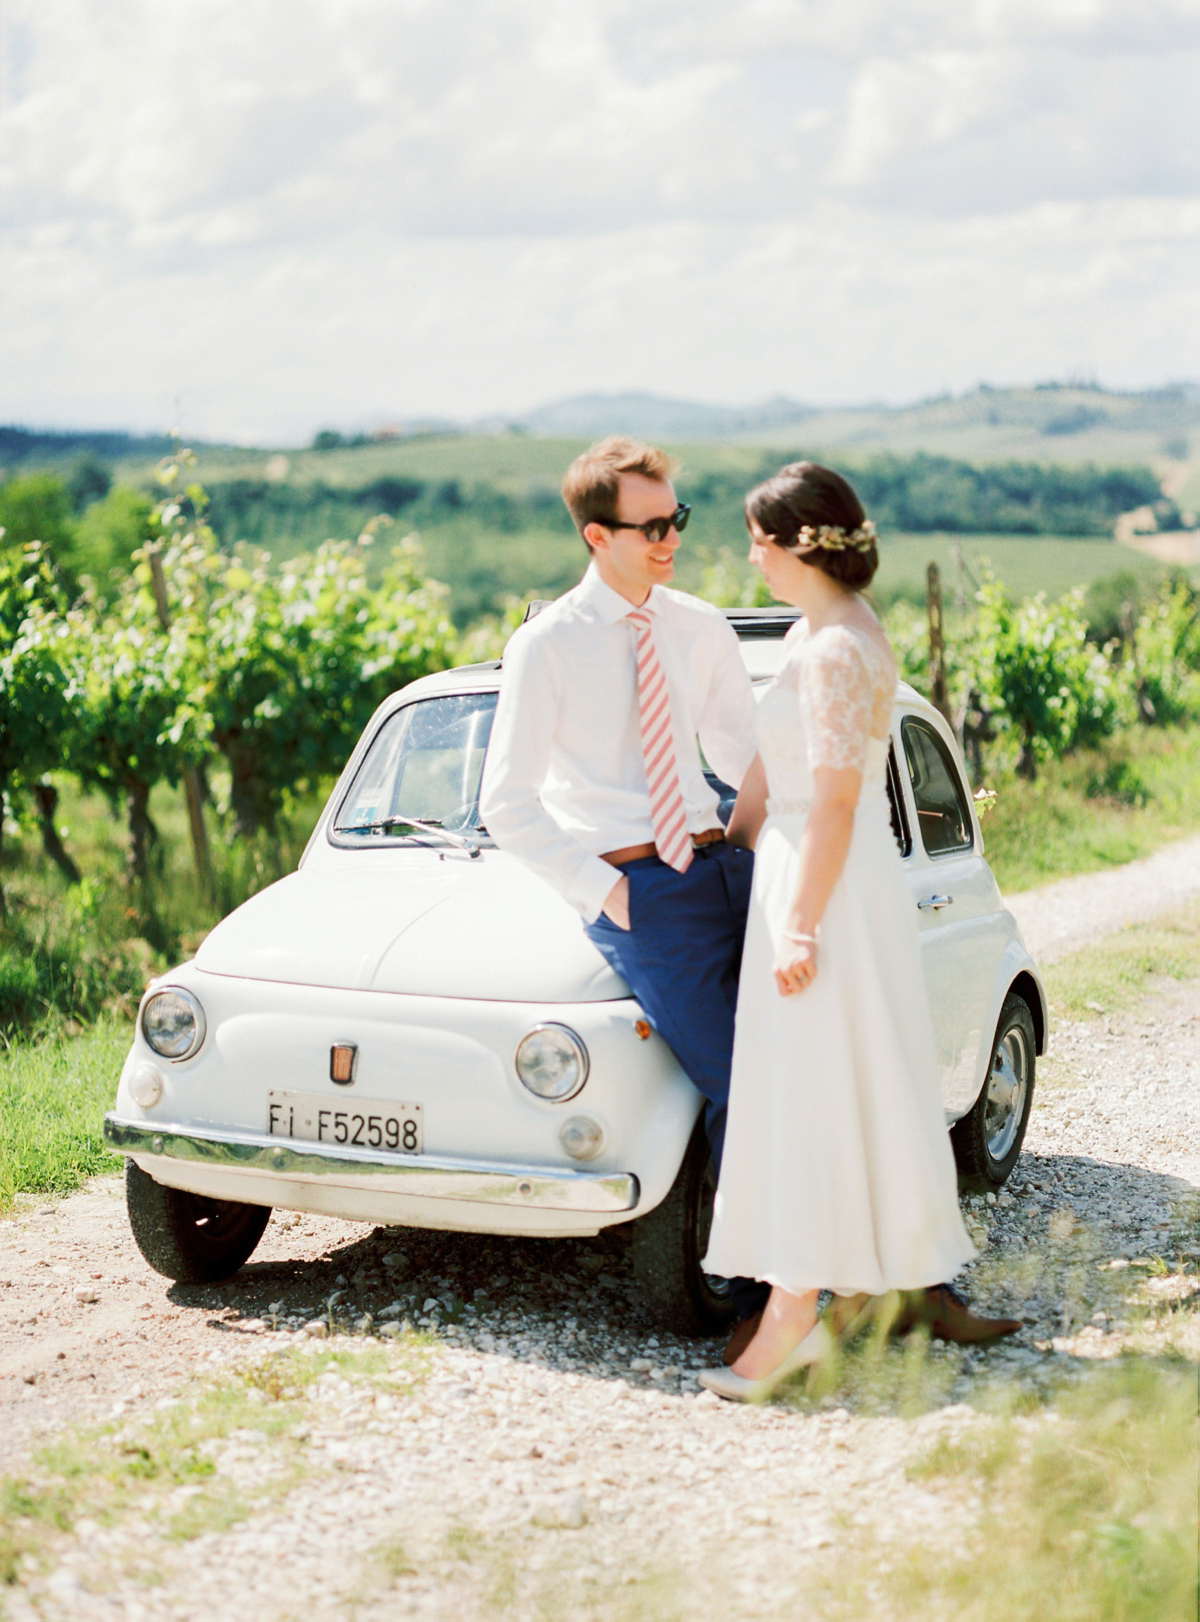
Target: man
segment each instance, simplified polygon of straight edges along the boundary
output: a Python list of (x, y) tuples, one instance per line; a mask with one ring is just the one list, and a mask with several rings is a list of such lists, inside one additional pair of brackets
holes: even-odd
[[(677, 503), (668, 456), (656, 448), (617, 436), (596, 443), (569, 467), (563, 497), (591, 556), (583, 581), (518, 631), (510, 641), (481, 791), (480, 816), (495, 840), (555, 887), (580, 913), (590, 940), (623, 978), (702, 1096), (714, 1166), (719, 1170), (726, 1119), (738, 980), (753, 866), (753, 855), (726, 843), (715, 795), (704, 777), (697, 740), (720, 777), (738, 788), (755, 754), (753, 696), (734, 632), (718, 609), (668, 587), (689, 509)], [(901, 1302), (893, 1333), (924, 1323), (941, 1339), (984, 1340), (1019, 1329), (1018, 1321), (977, 1319), (946, 1285)], [(731, 1364), (752, 1336), (770, 1288), (757, 1280), (733, 1279), (729, 1289), (740, 1318), (724, 1357)], [(835, 1328), (850, 1327), (870, 1305), (857, 1297), (835, 1307)]]
[[(599, 442), (572, 464), (563, 483), (564, 498), (591, 556), (582, 582), (519, 630), (510, 641), (481, 794), (481, 816), (496, 842), (547, 880), (581, 913), (589, 938), (623, 978), (706, 1102), (706, 1128), (717, 1167), (724, 1136), (738, 979), (754, 857), (726, 843), (716, 796), (704, 777), (698, 741), (719, 777), (738, 787), (755, 753), (753, 695), (734, 632), (718, 609), (669, 587), (688, 509), (677, 504), (668, 456), (656, 448), (616, 436)], [(762, 1308), (768, 1287), (749, 1280), (733, 1280), (730, 1291), (743, 1320)]]

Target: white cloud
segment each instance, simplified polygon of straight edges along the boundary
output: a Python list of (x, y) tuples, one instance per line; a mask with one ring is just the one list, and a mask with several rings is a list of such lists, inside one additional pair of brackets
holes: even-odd
[(1093, 366), (1112, 381), (1145, 382), (1199, 370), (1195, 198), (1200, 195), (1200, 2), (1190, 0), (824, 0), (382, 0), (105, 0), (8, 0), (3, 21), (3, 200), (5, 329), (0, 414), (25, 419), (154, 422), (177, 391), (195, 403), (197, 431), (275, 435), (382, 413), (487, 412), (591, 386), (657, 386), (713, 399), (755, 398), (777, 390), (844, 400)]

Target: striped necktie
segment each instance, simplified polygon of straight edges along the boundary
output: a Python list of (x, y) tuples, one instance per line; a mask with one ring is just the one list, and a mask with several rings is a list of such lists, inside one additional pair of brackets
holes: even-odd
[(635, 632), (639, 707), (644, 761), (656, 847), (662, 860), (682, 874), (692, 862), (693, 849), (681, 792), (671, 722), (669, 691), (653, 640), (651, 615), (636, 609), (627, 616)]

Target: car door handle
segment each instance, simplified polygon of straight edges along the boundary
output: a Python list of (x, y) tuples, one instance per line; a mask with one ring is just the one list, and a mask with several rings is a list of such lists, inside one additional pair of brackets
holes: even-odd
[(949, 895), (935, 895), (917, 902), (918, 910), (938, 910), (952, 904), (954, 898)]

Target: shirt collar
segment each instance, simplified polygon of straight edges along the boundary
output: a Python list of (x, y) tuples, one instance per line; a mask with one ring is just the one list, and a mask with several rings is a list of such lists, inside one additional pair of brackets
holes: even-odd
[[(583, 600), (604, 624), (613, 624), (628, 616), (634, 609), (634, 605), (606, 584), (600, 577), (594, 565), (590, 563), (578, 589)], [(652, 587), (649, 597), (641, 607), (641, 611), (656, 615), (661, 612), (661, 593), (656, 585)]]

